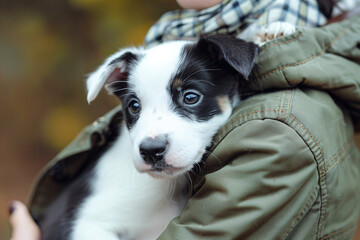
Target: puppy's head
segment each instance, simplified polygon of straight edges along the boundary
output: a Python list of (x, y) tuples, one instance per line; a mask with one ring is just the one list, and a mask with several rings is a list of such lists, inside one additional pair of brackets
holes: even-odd
[(109, 57), (102, 66), (87, 79), (88, 95), (88, 102), (93, 101), (104, 84), (110, 93), (116, 96), (121, 100), (125, 119), (133, 144), (133, 160), (138, 171), (146, 172), (155, 177), (174, 176), (181, 174), (189, 170), (201, 160), (214, 135), (230, 116), (233, 106), (238, 100), (238, 91), (239, 81), (246, 81), (252, 69), (257, 51), (257, 47), (253, 44), (225, 35), (214, 35), (200, 38), (197, 42), (178, 41), (166, 43), (147, 50), (132, 48), (123, 50)]

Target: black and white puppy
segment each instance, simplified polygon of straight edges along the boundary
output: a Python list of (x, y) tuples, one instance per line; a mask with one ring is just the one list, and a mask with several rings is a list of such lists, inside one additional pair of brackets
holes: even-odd
[[(226, 35), (202, 36), (197, 42), (181, 41), (168, 42), (150, 49), (132, 48), (122, 50), (109, 57), (87, 80), (88, 102), (94, 100), (104, 85), (111, 94), (118, 97), (122, 103), (124, 119), (119, 135), (91, 169), (87, 171), (65, 191), (62, 195), (49, 209), (41, 223), (44, 239), (62, 239), (81, 240), (104, 239), (108, 240), (129, 239), (156, 239), (166, 227), (170, 220), (179, 215), (185, 204), (188, 172), (203, 160), (215, 134), (231, 115), (233, 109), (239, 102), (240, 86), (247, 80), (252, 69), (258, 48), (254, 44)], [(84, 187), (88, 189), (79, 200), (79, 191)]]

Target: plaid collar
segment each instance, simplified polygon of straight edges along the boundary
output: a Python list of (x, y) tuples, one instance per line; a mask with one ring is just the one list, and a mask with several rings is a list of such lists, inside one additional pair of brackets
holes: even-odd
[(184, 39), (195, 40), (199, 35), (204, 33), (213, 34), (230, 34), (237, 35), (251, 24), (255, 23), (260, 26), (277, 21), (282, 21), (290, 23), (296, 26), (319, 26), (325, 24), (327, 20), (319, 10), (316, 0), (290, 0), (280, 0), (224, 0), (219, 4), (210, 8), (201, 11), (189, 10), (178, 10), (170, 12), (164, 14), (155, 25), (153, 25), (147, 34), (145, 40), (146, 45), (150, 47), (161, 43), (165, 41)]

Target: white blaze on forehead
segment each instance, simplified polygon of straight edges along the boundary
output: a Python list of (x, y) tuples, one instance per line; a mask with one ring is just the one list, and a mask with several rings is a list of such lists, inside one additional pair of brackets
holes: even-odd
[(132, 138), (135, 143), (135, 151), (137, 151), (136, 146), (140, 144), (145, 138), (150, 137), (154, 138), (157, 136), (164, 134), (170, 134), (173, 132), (174, 124), (179, 126), (175, 120), (179, 120), (176, 114), (172, 109), (172, 101), (169, 89), (172, 79), (178, 70), (181, 59), (181, 55), (183, 48), (188, 42), (184, 41), (178, 41), (176, 42), (169, 42), (147, 50), (141, 58), (133, 72), (131, 74), (129, 80), (129, 86), (141, 103), (141, 110), (139, 118), (133, 128), (130, 130)]
[(141, 106), (141, 110), (139, 118), (134, 126), (131, 130), (131, 135), (135, 145), (139, 145), (145, 138), (150, 137), (154, 138), (160, 135), (172, 132), (172, 127), (168, 126), (174, 124), (173, 118), (175, 114), (172, 110), (172, 100), (170, 95), (169, 86), (175, 73), (177, 72), (181, 60), (180, 58), (183, 47), (187, 42), (182, 41), (163, 44), (151, 49), (147, 50), (132, 73), (129, 79), (130, 87), (140, 101)]
[(174, 75), (177, 71), (181, 60), (180, 58), (183, 47), (189, 42), (183, 41), (179, 41), (175, 42), (171, 42), (160, 45), (151, 49), (147, 50), (143, 58), (141, 59), (131, 77), (130, 83), (134, 88), (135, 93), (136, 93), (142, 102), (147, 103), (151, 103), (148, 101), (153, 101), (155, 98), (160, 99), (165, 102), (169, 96), (168, 91), (168, 87)]

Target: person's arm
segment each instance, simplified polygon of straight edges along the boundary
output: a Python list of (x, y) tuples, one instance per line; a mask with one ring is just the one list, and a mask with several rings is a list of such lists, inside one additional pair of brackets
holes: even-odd
[(9, 210), (10, 214), (10, 219), (9, 219), (13, 230), (11, 240), (40, 240), (40, 230), (36, 224), (33, 220), (26, 206), (22, 203), (18, 201), (13, 201), (11, 205)]
[[(197, 186), (195, 182), (195, 193), (189, 200), (180, 216), (171, 221), (167, 228), (160, 237), (159, 240), (174, 239), (269, 239), (282, 239), (287, 237), (299, 223), (313, 205), (318, 193), (318, 178), (317, 169), (313, 155), (301, 137), (290, 126), (275, 120), (268, 119), (264, 120), (252, 120), (231, 131), (216, 148), (213, 153), (212, 160), (205, 162), (207, 169), (214, 169), (222, 163), (228, 163), (219, 170), (211, 170)], [(316, 232), (306, 231), (308, 239), (315, 239)], [(313, 219), (306, 222), (312, 225)], [(313, 227), (317, 226), (316, 218)]]

